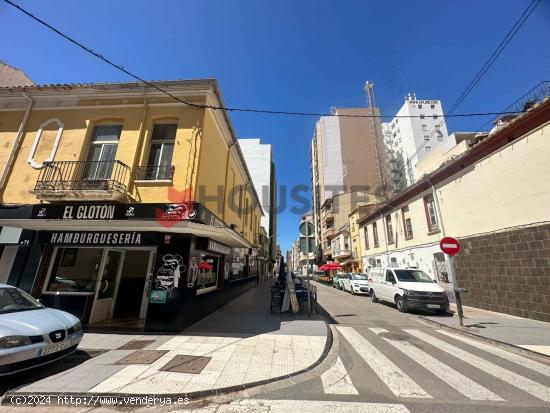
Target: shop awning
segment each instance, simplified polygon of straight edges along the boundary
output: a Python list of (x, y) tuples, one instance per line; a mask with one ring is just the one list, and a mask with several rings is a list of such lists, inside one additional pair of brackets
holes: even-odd
[(114, 220), (108, 221), (83, 221), (33, 220), (34, 219), (4, 220), (0, 220), (0, 225), (37, 231), (45, 230), (50, 231), (147, 231), (177, 234), (192, 234), (201, 237), (207, 237), (233, 248), (250, 248), (251, 246), (249, 242), (231, 229), (222, 227), (218, 227), (187, 221), (181, 221), (168, 228), (156, 222), (143, 220), (123, 221)]
[[(170, 221), (159, 219), (157, 214), (158, 208), (156, 204), (113, 205), (114, 217), (119, 219), (91, 219), (62, 219), (64, 206), (45, 204), (47, 205), (31, 205), (0, 208), (0, 226), (40, 231), (127, 231), (158, 232), (172, 234), (190, 234), (200, 237), (207, 237), (233, 248), (251, 248), (251, 244), (246, 239), (229, 227), (224, 224), (198, 203), (194, 205), (194, 211), (198, 211), (191, 217)], [(146, 209), (145, 213), (141, 214), (139, 208)], [(55, 219), (48, 219), (51, 215)]]

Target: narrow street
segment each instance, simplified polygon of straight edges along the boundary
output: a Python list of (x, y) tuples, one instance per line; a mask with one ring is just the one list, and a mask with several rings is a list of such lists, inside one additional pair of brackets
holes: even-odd
[(547, 412), (550, 407), (550, 363), (508, 351), (459, 335), (443, 331), (421, 322), (416, 314), (401, 314), (392, 306), (373, 302), (366, 296), (355, 296), (318, 283), (319, 303), (333, 319), (338, 336), (338, 357), (333, 365), (319, 377), (289, 388), (257, 396), (260, 400), (279, 400), (274, 405), (289, 405), (289, 400), (308, 400), (301, 405), (309, 411), (387, 411), (419, 413), (425, 412)]

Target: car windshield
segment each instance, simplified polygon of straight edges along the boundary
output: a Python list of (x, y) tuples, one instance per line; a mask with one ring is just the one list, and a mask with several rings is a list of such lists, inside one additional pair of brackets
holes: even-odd
[(366, 274), (353, 274), (353, 279), (356, 280), (368, 280), (368, 278)]
[(10, 287), (6, 288), (0, 288), (0, 314), (5, 313), (11, 312), (31, 310), (43, 308), (43, 306), (33, 298), (29, 295), (22, 291), (16, 288)]
[(432, 283), (433, 281), (426, 273), (420, 270), (394, 270), (395, 273), (399, 281), (406, 282), (415, 282), (428, 283)]

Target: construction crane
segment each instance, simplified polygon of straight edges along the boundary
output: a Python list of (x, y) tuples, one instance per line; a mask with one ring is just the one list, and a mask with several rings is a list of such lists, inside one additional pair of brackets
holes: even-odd
[(382, 192), (382, 196), (386, 194), (386, 183), (384, 177), (383, 170), (384, 148), (379, 146), (383, 144), (381, 131), (379, 131), (377, 117), (375, 110), (375, 106), (374, 91), (373, 92), (374, 84), (370, 81), (366, 81), (364, 89), (367, 96), (367, 100), (371, 118), (371, 128), (373, 139), (373, 146), (377, 170), (379, 186)]

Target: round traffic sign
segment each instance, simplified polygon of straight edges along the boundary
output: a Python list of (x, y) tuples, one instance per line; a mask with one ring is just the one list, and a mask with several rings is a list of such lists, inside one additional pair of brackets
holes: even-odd
[(457, 239), (456, 239), (452, 237), (446, 237), (442, 238), (439, 245), (442, 252), (448, 255), (452, 256), (457, 254), (460, 250), (460, 245)]

